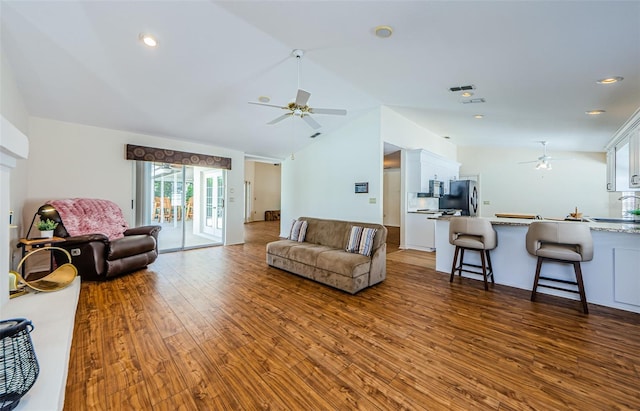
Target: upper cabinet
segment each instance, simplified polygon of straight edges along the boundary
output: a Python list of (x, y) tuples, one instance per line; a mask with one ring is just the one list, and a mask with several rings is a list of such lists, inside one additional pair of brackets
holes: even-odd
[(607, 154), (606, 158), (607, 164), (606, 173), (606, 187), (607, 191), (616, 191), (616, 151), (614, 147), (607, 150)]
[(640, 127), (637, 127), (631, 134), (629, 140), (629, 187), (635, 189), (640, 189)]
[(458, 179), (460, 164), (456, 162), (426, 150), (419, 149), (413, 150), (407, 152), (407, 192), (430, 193), (430, 180), (442, 181), (444, 186), (444, 194), (448, 194), (449, 181)]
[(634, 114), (614, 135), (606, 147), (607, 151), (607, 191), (640, 191), (640, 107)]

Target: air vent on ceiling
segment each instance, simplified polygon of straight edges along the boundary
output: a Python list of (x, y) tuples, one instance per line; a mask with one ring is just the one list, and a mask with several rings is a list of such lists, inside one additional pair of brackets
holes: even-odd
[(315, 138), (320, 135), (322, 134), (319, 132), (317, 132), (313, 134), (309, 137), (311, 138)]
[(451, 87), (449, 90), (452, 92), (456, 92), (460, 91), (471, 90), (475, 89), (475, 86), (473, 85), (464, 85), (466, 86), (461, 86)]
[(473, 98), (475, 99), (464, 100), (460, 101), (464, 104), (484, 103), (487, 101), (483, 98)]

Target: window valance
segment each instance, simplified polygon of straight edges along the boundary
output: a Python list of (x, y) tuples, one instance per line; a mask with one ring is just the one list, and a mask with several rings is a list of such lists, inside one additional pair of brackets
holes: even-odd
[(171, 150), (128, 144), (126, 146), (126, 159), (153, 162), (175, 164), (198, 166), (231, 170), (231, 158), (215, 156)]

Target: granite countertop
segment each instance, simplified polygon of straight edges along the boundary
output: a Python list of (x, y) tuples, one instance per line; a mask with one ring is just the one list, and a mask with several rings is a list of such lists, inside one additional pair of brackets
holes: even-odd
[[(590, 229), (594, 231), (618, 232), (622, 233), (640, 234), (640, 224), (627, 223), (595, 222), (584, 222), (589, 225)], [(508, 218), (489, 217), (489, 219), (493, 225), (518, 226), (527, 226), (534, 221), (559, 221), (556, 219), (530, 219)], [(436, 219), (439, 220), (448, 220), (453, 216), (442, 216)]]
[[(599, 231), (616, 232), (627, 233), (640, 234), (640, 224), (627, 223), (595, 222), (586, 222), (593, 231)], [(545, 221), (544, 217), (542, 220), (510, 218), (501, 218), (493, 217), (489, 219), (493, 225), (506, 225), (519, 226), (528, 225), (534, 221)], [(547, 221), (555, 221), (557, 220), (545, 220)]]

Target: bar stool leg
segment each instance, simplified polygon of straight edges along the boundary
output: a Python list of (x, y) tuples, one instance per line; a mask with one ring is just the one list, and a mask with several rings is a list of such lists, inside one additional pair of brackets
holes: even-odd
[(480, 252), (481, 261), (484, 284), (485, 291), (488, 291), (487, 274), (487, 265), (484, 250), (479, 250)]
[(573, 262), (578, 288), (579, 293), (583, 308), (583, 312), (588, 315), (588, 307), (584, 288), (582, 275), (580, 262)]
[(542, 262), (542, 258), (538, 256), (537, 263), (535, 276), (531, 297), (531, 301), (535, 301), (536, 297), (536, 292), (539, 280)]
[(492, 265), (490, 257), (490, 252), (489, 250), (485, 250), (486, 255), (487, 259), (488, 267), (491, 278), (492, 283), (495, 284), (494, 276), (493, 272)]
[(450, 281), (451, 283), (453, 281), (456, 268), (456, 264), (457, 262), (458, 256), (460, 249), (457, 245), (455, 248), (455, 250), (454, 255), (451, 272)]

